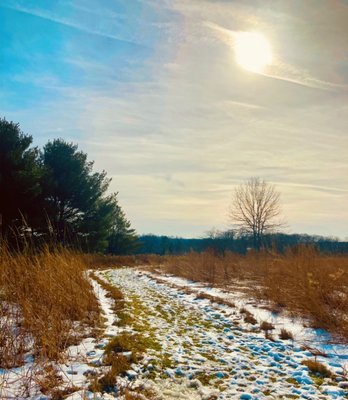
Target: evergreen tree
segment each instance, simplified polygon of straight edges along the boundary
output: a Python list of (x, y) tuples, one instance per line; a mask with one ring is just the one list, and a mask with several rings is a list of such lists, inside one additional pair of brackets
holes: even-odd
[(135, 248), (137, 237), (118, 202), (116, 194), (106, 194), (110, 181), (104, 171), (100, 173), (93, 171), (93, 162), (88, 161), (86, 153), (78, 150), (77, 145), (58, 139), (48, 142), (41, 153), (35, 148), (31, 148), (32, 137), (23, 133), (17, 124), (0, 119), (0, 235), (16, 241), (29, 235), (34, 239), (33, 243), (55, 239), (63, 245), (77, 246), (88, 251), (96, 251), (101, 252), (107, 249), (114, 254), (131, 253)]
[(36, 199), (40, 192), (40, 185), (39, 183), (41, 171), (38, 162), (38, 150), (30, 147), (32, 143), (32, 137), (23, 133), (20, 129), (19, 124), (9, 122), (5, 119), (0, 119), (0, 227), (2, 236), (8, 237), (12, 233), (16, 233), (26, 224), (30, 225), (37, 211), (36, 206)]
[(65, 141), (61, 139), (57, 139), (45, 145), (41, 158), (44, 173), (42, 181), (42, 196), (44, 208), (51, 229), (59, 242), (64, 243), (74, 243), (81, 240), (87, 248), (94, 237), (93, 249), (99, 249), (106, 245), (105, 238), (110, 232), (114, 212), (111, 200), (105, 194), (108, 188), (110, 180), (106, 178), (106, 172), (99, 173), (93, 172), (93, 162), (87, 161), (87, 155), (78, 149), (77, 145)]
[(102, 252), (107, 249), (109, 242), (109, 238), (112, 233), (114, 222), (117, 218), (117, 214), (119, 211), (117, 204), (116, 194), (111, 195), (97, 200), (92, 209), (87, 212), (79, 227), (80, 241), (82, 249), (83, 249), (89, 252)]
[(109, 243), (107, 251), (108, 253), (117, 255), (122, 254), (132, 254), (137, 250), (139, 246), (138, 237), (135, 231), (131, 226), (131, 222), (127, 219), (125, 214), (121, 207), (118, 204), (116, 199), (115, 205), (117, 209), (116, 216), (109, 239)]

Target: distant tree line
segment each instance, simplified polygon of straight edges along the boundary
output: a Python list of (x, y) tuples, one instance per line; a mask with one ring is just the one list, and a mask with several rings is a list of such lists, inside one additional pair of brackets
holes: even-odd
[(199, 239), (190, 239), (177, 237), (159, 236), (151, 234), (141, 236), (138, 253), (150, 253), (162, 255), (179, 254), (184, 254), (191, 251), (202, 252), (208, 250), (220, 255), (228, 251), (244, 254), (253, 249), (257, 251), (264, 249), (280, 252), (284, 252), (286, 248), (302, 244), (315, 245), (321, 252), (340, 253), (348, 253), (348, 242), (341, 242), (336, 238), (330, 238), (316, 235), (279, 233), (279, 229), (287, 225), (281, 217), (280, 194), (273, 185), (257, 177), (252, 177), (235, 188), (229, 211), (229, 220), (232, 229), (225, 231), (219, 231), (213, 230), (204, 237)]
[[(234, 231), (227, 231), (225, 232), (213, 232), (202, 238), (192, 239), (176, 237), (162, 236), (152, 235), (154, 234), (143, 235), (139, 237), (140, 245), (137, 253), (142, 254), (177, 255), (187, 253), (191, 251), (201, 252), (209, 250), (222, 255), (225, 251), (230, 251), (242, 254), (245, 254), (254, 247), (254, 238), (252, 234), (246, 234), (242, 235)], [(263, 246), (264, 248), (283, 252), (286, 248), (302, 244), (315, 245), (321, 252), (332, 253), (348, 253), (348, 242), (344, 242), (340, 241), (336, 238), (325, 237), (316, 235), (276, 233), (278, 234), (265, 234), (263, 240)]]
[(105, 171), (93, 172), (93, 163), (87, 159), (87, 154), (79, 150), (77, 145), (61, 139), (55, 139), (47, 143), (42, 150), (32, 146), (33, 137), (23, 133), (18, 124), (0, 118), (0, 235), (13, 247), (20, 246), (29, 241), (38, 246), (44, 243), (58, 243), (64, 246), (75, 247), (85, 251), (98, 252), (107, 252), (113, 254), (128, 254), (135, 250), (137, 243), (137, 236), (125, 214), (118, 202), (117, 193), (107, 194), (110, 182)]

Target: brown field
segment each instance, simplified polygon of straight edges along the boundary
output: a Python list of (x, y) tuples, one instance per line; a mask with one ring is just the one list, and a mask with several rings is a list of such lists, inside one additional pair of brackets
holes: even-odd
[(283, 254), (272, 252), (250, 252), (246, 255), (241, 255), (228, 252), (222, 256), (217, 255), (212, 251), (201, 253), (192, 253), (181, 256), (167, 256), (162, 271), (192, 280), (205, 282), (209, 284), (221, 287), (231, 286), (238, 287), (239, 282), (251, 296), (271, 301), (274, 307), (283, 308), (295, 315), (307, 318), (313, 327), (318, 327), (327, 329), (339, 339), (348, 340), (348, 255), (327, 255), (319, 253), (313, 246), (299, 246), (288, 250)]
[(79, 341), (85, 332), (97, 326), (99, 322), (99, 305), (85, 273), (85, 267), (82, 257), (70, 251), (65, 250), (55, 251), (44, 250), (39, 254), (14, 254), (8, 251), (3, 245), (0, 255), (1, 272), (0, 277), (0, 319), (1, 323), (0, 338), (0, 367), (11, 367), (21, 365), (23, 361), (23, 356), (29, 346), (34, 349), (37, 359), (59, 359), (64, 349), (68, 346)]
[(100, 326), (100, 312), (97, 300), (86, 274), (87, 269), (101, 269), (124, 266), (147, 266), (147, 268), (228, 289), (240, 287), (250, 295), (256, 298), (269, 300), (275, 308), (284, 308), (294, 315), (307, 318), (312, 326), (328, 329), (335, 337), (347, 342), (348, 336), (348, 256), (330, 255), (321, 254), (312, 247), (300, 246), (289, 250), (284, 254), (269, 252), (249, 252), (246, 256), (228, 252), (222, 256), (209, 251), (178, 256), (165, 256), (147, 255), (123, 257), (81, 254), (62, 249), (55, 251), (45, 250), (38, 254), (26, 253), (18, 254), (9, 252), (3, 245), (0, 255), (1, 272), (0, 277), (0, 367), (11, 367), (21, 365), (29, 342), (34, 349), (38, 359), (60, 359), (63, 350), (71, 344), (78, 343), (87, 332)]

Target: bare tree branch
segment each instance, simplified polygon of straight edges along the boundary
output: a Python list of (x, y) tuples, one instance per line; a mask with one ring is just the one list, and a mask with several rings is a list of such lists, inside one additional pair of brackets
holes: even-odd
[(285, 226), (284, 222), (277, 218), (281, 215), (280, 200), (280, 194), (276, 190), (274, 186), (257, 177), (253, 177), (236, 188), (234, 192), (229, 213), (229, 217), (233, 225), (241, 232), (252, 235), (255, 247), (259, 249), (261, 246), (264, 234), (273, 232)]

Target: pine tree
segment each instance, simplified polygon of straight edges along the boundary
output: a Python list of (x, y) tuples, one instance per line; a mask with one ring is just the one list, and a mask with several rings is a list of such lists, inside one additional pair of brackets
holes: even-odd
[(32, 143), (32, 137), (23, 133), (17, 123), (9, 122), (5, 119), (0, 119), (0, 225), (1, 233), (3, 237), (15, 236), (26, 224), (30, 225), (37, 211), (36, 205), (36, 201), (41, 189), (39, 184), (41, 171), (38, 161), (38, 149), (30, 147)]
[(131, 226), (131, 222), (127, 219), (125, 214), (121, 207), (118, 204), (116, 199), (116, 204), (115, 204), (117, 208), (116, 217), (112, 228), (112, 232), (109, 238), (109, 243), (107, 251), (108, 253), (117, 255), (122, 254), (132, 254), (137, 250), (139, 246), (138, 237), (135, 230)]
[(92, 250), (101, 249), (107, 245), (106, 238), (109, 234), (114, 212), (111, 199), (106, 194), (110, 180), (106, 178), (106, 172), (99, 173), (93, 172), (93, 162), (87, 161), (87, 155), (78, 149), (77, 145), (65, 141), (61, 139), (57, 139), (45, 145), (41, 158), (44, 173), (42, 181), (42, 197), (44, 209), (51, 229), (59, 242), (63, 244), (75, 244), (82, 243), (84, 247), (89, 247), (93, 238)]
[(113, 225), (116, 218), (117, 220), (117, 213), (119, 210), (117, 205), (116, 194), (111, 195), (97, 200), (94, 205), (85, 215), (79, 226), (79, 234), (80, 236), (79, 241), (83, 250), (90, 252), (104, 252), (107, 248), (109, 244), (109, 238), (112, 233)]

